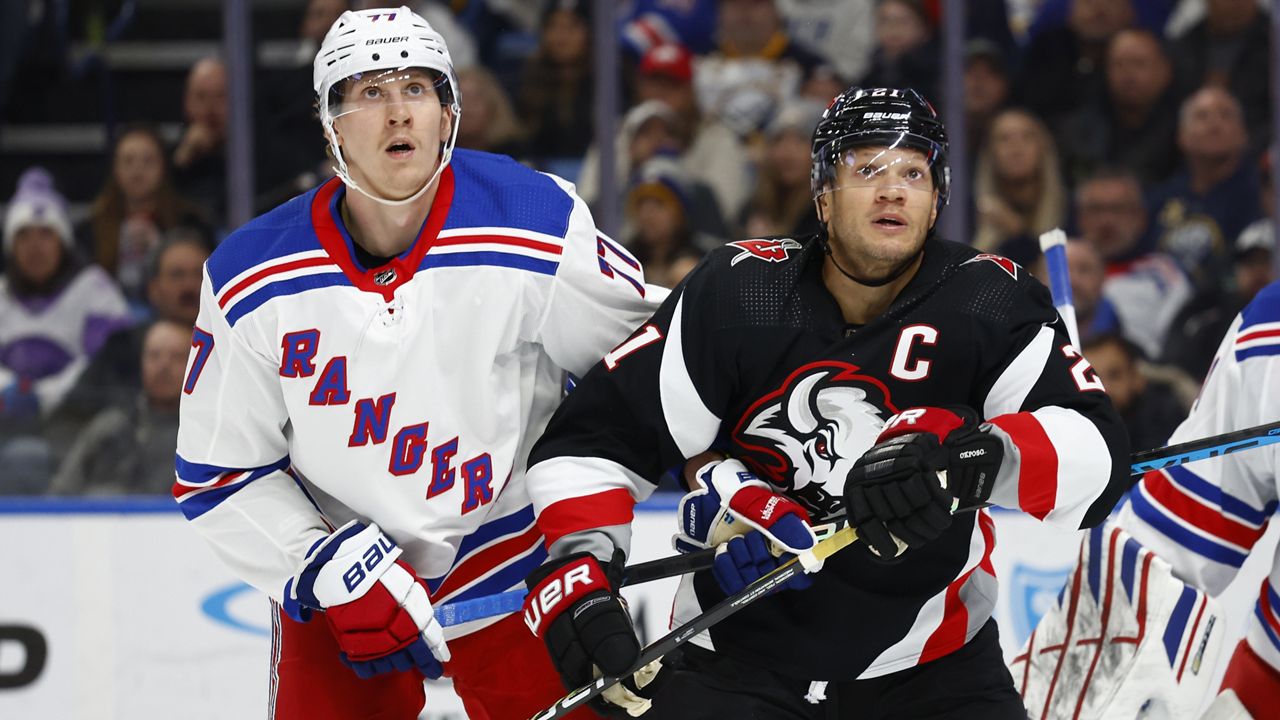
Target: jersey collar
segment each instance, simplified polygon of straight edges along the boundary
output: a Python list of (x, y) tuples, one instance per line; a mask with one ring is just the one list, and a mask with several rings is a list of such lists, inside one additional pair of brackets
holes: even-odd
[(380, 294), (388, 302), (393, 299), (396, 289), (412, 278), (430, 247), (434, 244), (450, 210), (454, 191), (454, 174), (451, 165), (441, 173), (438, 189), (426, 219), (413, 244), (387, 264), (375, 270), (365, 269), (355, 261), (353, 241), (341, 218), (338, 205), (346, 191), (345, 185), (336, 177), (329, 180), (318, 189), (311, 203), (311, 217), (314, 229), (322, 247), (356, 288)]

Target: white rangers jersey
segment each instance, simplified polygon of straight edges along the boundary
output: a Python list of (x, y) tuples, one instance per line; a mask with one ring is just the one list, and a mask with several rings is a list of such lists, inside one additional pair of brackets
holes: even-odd
[[(338, 212), (344, 184), (334, 179), (249, 223), (229, 237), (208, 260), (183, 396), (174, 494), (186, 516), (238, 575), (277, 600), (313, 542), (352, 517), (376, 523), (404, 548), (404, 557), (425, 580), (435, 604), (512, 590), (547, 556), (523, 482), (527, 452), (561, 399), (565, 371), (580, 375), (652, 313), (666, 292), (645, 285), (640, 263), (596, 230), (588, 209), (563, 180), (527, 169), (506, 157), (458, 150), (445, 173), (427, 220), (411, 248), (374, 271), (360, 266)], [(450, 627), (456, 637), (488, 623)]]
[[(1196, 463), (1147, 473), (1131, 494), (1131, 501), (1121, 513), (1120, 524), (1144, 545), (1169, 562), (1180, 577), (1214, 595), (1223, 591), (1239, 570), (1254, 544), (1261, 538), (1277, 506), (1280, 446), (1270, 445)], [(1169, 439), (1173, 444), (1272, 422), (1280, 418), (1280, 283), (1271, 283), (1237, 317), (1221, 343), (1208, 378), (1191, 413)], [(1280, 672), (1280, 556), (1276, 557), (1268, 578), (1261, 584), (1246, 639), (1257, 654)]]

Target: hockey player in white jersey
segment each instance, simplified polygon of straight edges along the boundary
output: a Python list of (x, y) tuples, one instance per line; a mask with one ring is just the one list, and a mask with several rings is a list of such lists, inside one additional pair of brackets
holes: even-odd
[[(1220, 689), (1212, 685), (1214, 661), (1223, 642), (1222, 612), (1216, 596), (1227, 588), (1268, 526), (1280, 494), (1280, 453), (1275, 444), (1145, 473), (1114, 523), (1095, 530), (1082, 542), (1081, 561), (1058, 599), (1011, 665), (1033, 718), (1278, 718), (1277, 700), (1280, 699), (1280, 554), (1257, 592), (1245, 637), (1234, 649), (1221, 684), (1221, 691), (1207, 715), (1200, 715)], [(1265, 287), (1231, 324), (1191, 413), (1170, 438), (1171, 445), (1274, 422), (1280, 415), (1280, 282)]]
[[(1119, 524), (1144, 545), (1170, 563), (1176, 576), (1214, 596), (1222, 592), (1236, 575), (1249, 552), (1260, 539), (1276, 509), (1280, 486), (1280, 450), (1273, 445), (1145, 474), (1119, 517)], [(1280, 282), (1264, 288), (1234, 321), (1220, 346), (1203, 389), (1187, 419), (1175, 431), (1169, 442), (1182, 442), (1276, 421), (1280, 409)], [(1245, 636), (1233, 653), (1223, 681), (1254, 718), (1276, 717), (1280, 688), (1280, 558), (1277, 554), (1268, 577), (1262, 582)]]
[(665, 293), (647, 286), (636, 260), (596, 230), (588, 209), (568, 183), (496, 155), (454, 150), (462, 99), (443, 39), (419, 16), (402, 7), (343, 13), (330, 30), (314, 62), (314, 89), (338, 176), (233, 232), (208, 261), (184, 388), (174, 493), (186, 517), (237, 574), (281, 605), (274, 617), (271, 718), (416, 718), (424, 704), (423, 677), (450, 676), (471, 719), (527, 717), (558, 698), (561, 688), (541, 646), (513, 615), (441, 629), (432, 606), (514, 589), (547, 557), (523, 480), (528, 450), (560, 400), (564, 370), (581, 375), (652, 312)]

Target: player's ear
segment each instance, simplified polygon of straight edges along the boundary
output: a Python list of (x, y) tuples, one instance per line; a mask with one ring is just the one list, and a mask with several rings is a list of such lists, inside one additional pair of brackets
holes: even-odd
[(829, 192), (821, 192), (815, 200), (815, 205), (817, 213), (818, 219), (821, 223), (827, 223), (828, 202)]
[(929, 227), (933, 227), (935, 225), (938, 214), (938, 191), (934, 190), (932, 193)]
[(443, 105), (442, 109), (440, 125), (440, 132), (441, 142), (445, 143), (451, 135), (452, 127), (454, 121), (452, 108)]

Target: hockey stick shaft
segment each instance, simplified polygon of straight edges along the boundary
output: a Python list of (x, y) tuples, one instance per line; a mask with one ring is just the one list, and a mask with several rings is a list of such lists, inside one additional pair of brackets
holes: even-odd
[(1270, 423), (1168, 446), (1134, 453), (1131, 457), (1131, 474), (1138, 475), (1146, 472), (1189, 463), (1273, 444), (1280, 442), (1280, 421)]
[[(604, 676), (570, 693), (546, 710), (534, 716), (531, 720), (550, 720), (564, 716), (598, 696), (621, 680), (669, 653), (699, 633), (704, 631), (776, 589), (799, 573), (804, 572), (799, 556), (786, 561), (739, 592), (727, 598), (694, 619), (669, 633), (645, 648), (634, 666), (621, 676)], [(815, 545), (806, 555), (811, 554), (814, 561), (822, 561), (855, 541), (857, 537), (853, 527), (845, 527)]]
[(1080, 339), (1077, 320), (1075, 314), (1068, 262), (1066, 255), (1067, 236), (1060, 228), (1055, 228), (1040, 235), (1039, 242), (1041, 249), (1045, 256), (1049, 285), (1054, 304), (1066, 326), (1069, 338), (1076, 348), (1080, 348)]
[[(442, 626), (451, 626), (495, 616), (511, 614), (521, 609), (527, 590), (520, 588), (500, 593), (441, 605), (435, 608), (435, 616)], [(622, 586), (641, 584), (655, 580), (683, 575), (712, 567), (715, 549), (708, 549), (695, 552), (675, 555), (635, 564), (625, 568)]]

